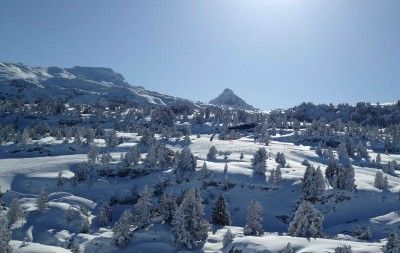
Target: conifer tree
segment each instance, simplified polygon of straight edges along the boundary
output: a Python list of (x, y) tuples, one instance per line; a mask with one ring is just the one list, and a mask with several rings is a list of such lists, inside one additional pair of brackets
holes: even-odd
[(310, 202), (304, 201), (298, 208), (291, 223), (289, 225), (288, 234), (292, 236), (298, 237), (315, 238), (323, 236), (322, 227), (322, 223), (324, 219), (323, 215), (316, 209), (314, 207)]
[(228, 204), (226, 200), (222, 194), (218, 197), (218, 198), (213, 207), (211, 220), (212, 218), (212, 223), (216, 225), (223, 225), (221, 226), (231, 225), (231, 215), (230, 213)]
[(36, 200), (37, 211), (38, 210), (40, 212), (44, 212), (44, 210), (48, 207), (49, 199), (47, 191), (44, 189), (43, 189), (38, 196)]
[(261, 236), (264, 232), (262, 222), (263, 224), (262, 209), (261, 204), (253, 199), (250, 204), (248, 208), (247, 216), (246, 220), (246, 224), (244, 228), (244, 234), (247, 235), (256, 235)]
[(141, 193), (140, 193), (138, 201), (135, 205), (135, 217), (134, 222), (135, 220), (135, 225), (139, 228), (143, 228), (148, 226), (151, 222), (151, 212), (152, 208), (151, 197), (152, 193), (148, 187), (145, 187)]
[(216, 157), (218, 152), (215, 146), (211, 146), (207, 155), (207, 160), (214, 161), (212, 160), (216, 160)]
[(202, 203), (202, 200), (198, 192), (194, 189), (191, 189), (186, 192), (180, 205), (175, 213), (172, 223), (172, 232), (175, 236), (175, 240), (178, 246), (183, 247), (189, 248), (189, 249), (197, 247), (200, 243), (204, 242), (207, 236), (209, 225), (204, 218), (204, 207)]
[(111, 206), (107, 203), (106, 203), (102, 205), (99, 211), (99, 224), (103, 226), (105, 226), (109, 225), (112, 219), (112, 211)]
[(223, 236), (223, 249), (226, 249), (229, 244), (231, 244), (234, 238), (234, 236), (229, 228), (226, 233)]
[(10, 207), (7, 212), (7, 214), (6, 216), (9, 223), (9, 225), (10, 225), (14, 224), (17, 220), (21, 218), (23, 213), (20, 205), (18, 199), (14, 198), (11, 203)]
[(0, 213), (0, 252), (3, 253), (11, 253), (11, 246), (8, 244), (10, 243), (12, 234), (11, 231), (9, 224), (9, 222), (5, 216)]
[(177, 155), (175, 169), (175, 173), (177, 177), (178, 180), (186, 179), (187, 178), (195, 172), (196, 164), (196, 159), (189, 148), (185, 147), (186, 148), (183, 148), (181, 152)]
[(133, 217), (132, 213), (128, 210), (125, 210), (118, 221), (115, 224), (113, 228), (113, 235), (112, 239), (115, 245), (122, 247), (127, 246), (131, 239), (132, 231), (131, 233), (131, 228), (133, 221)]
[(392, 233), (388, 236), (386, 244), (383, 249), (383, 252), (386, 253), (399, 253), (400, 251), (400, 238), (398, 234), (396, 233)]
[(335, 249), (334, 253), (352, 253), (352, 251), (351, 246), (347, 245), (344, 245), (336, 248)]
[(266, 164), (267, 156), (266, 149), (264, 148), (259, 148), (259, 150), (255, 153), (253, 158), (252, 161), (252, 166), (253, 168), (255, 173), (260, 175), (264, 175), (266, 170)]

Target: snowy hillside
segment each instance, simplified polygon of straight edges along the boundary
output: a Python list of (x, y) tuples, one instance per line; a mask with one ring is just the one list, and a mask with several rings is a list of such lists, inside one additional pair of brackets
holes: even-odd
[(236, 95), (233, 91), (227, 88), (226, 88), (220, 95), (213, 99), (209, 102), (210, 104), (223, 106), (246, 110), (253, 110), (256, 109), (252, 106), (248, 104), (242, 99)]
[(93, 104), (97, 102), (123, 102), (141, 105), (163, 105), (189, 101), (149, 91), (139, 86), (132, 86), (127, 83), (122, 75), (108, 68), (92, 67), (74, 67), (70, 68), (50, 67), (33, 67), (22, 64), (4, 63), (0, 63), (0, 97), (21, 97), (31, 101), (38, 99), (49, 98), (63, 102), (78, 103), (89, 103)]
[[(204, 252), (212, 253), (319, 252), (398, 253), (400, 248), (399, 226), (400, 222), (400, 125), (396, 122), (400, 103), (380, 107), (362, 103), (354, 107), (304, 104), (296, 108), (265, 113), (250, 108), (229, 91), (219, 101), (225, 101), (222, 106), (207, 105), (195, 106), (190, 102), (129, 86), (120, 74), (105, 68), (39, 68), (16, 64), (1, 64), (0, 135), (0, 252), (53, 253)], [(60, 101), (37, 99), (42, 96), (58, 97)], [(132, 101), (121, 100), (121, 94)], [(103, 99), (111, 103), (96, 103)], [(364, 115), (372, 115), (367, 121)]]

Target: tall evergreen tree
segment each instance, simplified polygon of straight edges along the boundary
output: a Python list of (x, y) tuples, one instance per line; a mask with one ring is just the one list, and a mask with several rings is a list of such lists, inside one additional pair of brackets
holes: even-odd
[(260, 236), (264, 233), (263, 224), (262, 226), (263, 221), (262, 212), (262, 208), (260, 203), (254, 200), (252, 200), (248, 208), (247, 216), (246, 220), (246, 224), (244, 228), (244, 234), (247, 235), (256, 235)]
[(209, 150), (209, 151), (207, 155), (207, 160), (214, 161), (212, 160), (216, 160), (217, 154), (218, 152), (215, 146), (213, 144)]
[(304, 201), (298, 208), (291, 223), (289, 225), (288, 234), (292, 236), (298, 237), (315, 238), (323, 236), (322, 227), (322, 223), (324, 219), (323, 215), (316, 209), (314, 207), (310, 202)]
[(133, 221), (133, 217), (132, 213), (128, 210), (125, 210), (118, 221), (115, 224), (113, 228), (113, 235), (112, 239), (115, 245), (120, 246), (122, 247), (127, 246), (131, 239), (132, 231), (131, 233), (131, 228)]
[(231, 215), (230, 213), (228, 204), (226, 200), (222, 194), (218, 197), (218, 198), (213, 207), (211, 220), (212, 218), (212, 223), (216, 225), (220, 225), (224, 226), (227, 225), (231, 225)]
[(392, 233), (388, 236), (386, 244), (383, 248), (383, 252), (386, 253), (400, 253), (400, 238), (398, 234), (396, 233)]
[(223, 249), (226, 249), (229, 244), (231, 244), (234, 238), (234, 236), (229, 228), (226, 233), (223, 236)]
[(37, 211), (42, 212), (48, 207), (49, 199), (47, 191), (43, 189), (38, 196), (36, 200)]
[(14, 198), (11, 203), (10, 207), (7, 212), (7, 219), (10, 225), (14, 224), (17, 220), (21, 218), (23, 213), (20, 205), (18, 199)]
[(0, 252), (3, 253), (11, 253), (11, 247), (9, 244), (11, 240), (11, 234), (12, 236), (11, 230), (9, 226), (9, 222), (6, 218), (5, 216), (0, 213)]
[(267, 156), (266, 149), (264, 148), (259, 148), (259, 150), (255, 153), (253, 158), (252, 161), (252, 166), (254, 170), (255, 173), (260, 175), (264, 175), (266, 171), (266, 164)]
[(185, 194), (182, 201), (177, 210), (174, 216), (172, 223), (172, 233), (174, 234), (177, 245), (181, 247), (185, 247), (190, 249), (199, 246), (200, 243), (204, 242), (207, 236), (209, 225), (204, 218), (204, 208), (201, 198), (195, 189), (189, 189)]
[(99, 211), (99, 224), (103, 226), (105, 226), (109, 225), (112, 219), (112, 211), (111, 206), (107, 203), (102, 205)]
[(143, 228), (148, 226), (151, 222), (151, 211), (152, 207), (151, 198), (152, 193), (148, 187), (147, 188), (146, 186), (140, 194), (138, 201), (135, 205), (135, 225), (140, 228)]
[(178, 180), (189, 178), (189, 176), (193, 174), (195, 172), (196, 164), (196, 159), (189, 148), (185, 147), (186, 148), (183, 148), (181, 152), (177, 155), (175, 169), (175, 173), (177, 177)]

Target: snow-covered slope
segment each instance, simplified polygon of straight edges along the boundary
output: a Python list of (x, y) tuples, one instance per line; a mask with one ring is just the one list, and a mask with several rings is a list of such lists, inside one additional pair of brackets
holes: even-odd
[(0, 63), (0, 97), (5, 97), (7, 98), (16, 96), (24, 98), (30, 102), (39, 98), (45, 98), (58, 99), (63, 102), (90, 103), (94, 103), (98, 101), (115, 101), (132, 103), (140, 105), (147, 105), (151, 104), (158, 105), (163, 105), (181, 102), (189, 102), (189, 101), (158, 93), (149, 91), (139, 86), (132, 86), (128, 84), (122, 75), (109, 68), (93, 67), (74, 67), (70, 68), (50, 67), (34, 67), (25, 65), (20, 63), (16, 64), (10, 63)]
[(230, 107), (239, 109), (248, 110), (253, 110), (256, 109), (252, 106), (248, 104), (242, 99), (236, 95), (233, 91), (227, 88), (219, 95), (219, 96), (214, 99), (210, 100), (209, 104), (211, 104)]

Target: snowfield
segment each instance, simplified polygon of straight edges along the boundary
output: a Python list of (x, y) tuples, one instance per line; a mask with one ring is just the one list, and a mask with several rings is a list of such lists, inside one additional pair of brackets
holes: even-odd
[[(224, 193), (230, 205), (234, 227), (229, 227), (236, 236), (232, 243), (232, 248), (246, 252), (279, 252), (290, 242), (295, 252), (333, 252), (335, 248), (344, 245), (351, 245), (353, 252), (380, 252), (384, 244), (381, 240), (387, 236), (387, 228), (396, 228), (400, 219), (397, 211), (399, 206), (398, 195), (400, 180), (397, 176), (389, 176), (390, 191), (384, 193), (373, 186), (376, 169), (355, 166), (356, 192), (350, 194), (352, 200), (337, 202), (335, 190), (328, 190), (325, 194), (327, 201), (323, 204), (318, 204), (318, 209), (325, 215), (324, 232), (333, 239), (309, 239), (286, 236), (288, 223), (298, 205), (300, 197), (299, 190), (300, 183), (305, 171), (305, 166), (301, 164), (307, 158), (313, 166), (321, 166), (322, 171), (327, 167), (310, 147), (274, 140), (267, 146), (245, 137), (238, 140), (224, 141), (216, 138), (210, 143), (210, 135), (203, 135), (199, 138), (192, 134), (190, 148), (197, 159), (197, 171), (206, 159), (208, 151), (213, 144), (219, 151), (231, 153), (225, 161), (221, 155), (214, 161), (207, 161), (208, 169), (214, 172), (217, 179), (223, 180), (225, 163), (228, 165), (227, 176), (235, 186)], [(171, 171), (161, 171), (135, 178), (113, 177), (99, 178), (89, 183), (56, 187), (57, 174), (62, 171), (63, 178), (68, 182), (74, 175), (74, 170), (77, 164), (87, 160), (86, 154), (57, 155), (57, 156), (14, 158), (5, 158), (0, 160), (0, 181), (3, 191), (7, 191), (4, 197), (5, 203), (10, 203), (13, 197), (18, 196), (25, 215), (24, 221), (14, 226), (12, 246), (15, 252), (70, 252), (66, 248), (70, 239), (75, 238), (83, 252), (170, 252), (179, 252), (167, 225), (155, 224), (143, 231), (136, 232), (132, 241), (127, 249), (118, 249), (110, 244), (112, 232), (109, 228), (98, 227), (95, 221), (97, 207), (113, 196), (123, 196), (128, 193), (133, 185), (140, 190), (147, 185), (154, 185), (161, 177), (170, 175)], [(273, 187), (268, 185), (267, 178), (254, 175), (251, 166), (251, 157), (261, 147), (266, 147), (269, 154), (266, 176), (277, 166), (274, 156), (277, 152), (283, 152), (289, 165), (282, 169), (282, 185)], [(263, 210), (263, 227), (268, 232), (262, 237), (244, 236), (243, 231), (248, 203), (254, 199), (261, 203)], [(213, 252), (222, 252), (222, 238), (228, 227), (221, 228), (215, 227), (210, 230), (204, 246), (196, 251)], [(357, 241), (353, 238), (340, 237), (340, 234), (353, 230), (356, 224), (368, 225), (373, 231), (372, 237), (374, 242)], [(45, 188), (49, 193), (49, 209), (43, 214), (36, 213), (35, 200), (40, 191)], [(116, 161), (121, 154), (140, 140), (134, 135), (122, 132), (117, 135), (129, 138), (128, 142), (119, 144), (119, 151), (110, 153)], [(185, 184), (173, 183), (166, 188), (172, 192), (178, 192), (192, 186), (201, 188), (201, 179), (196, 178)], [(86, 209), (93, 224), (90, 234), (81, 234), (78, 227), (84, 217), (81, 211)], [(69, 224), (64, 223), (64, 213), (71, 207), (80, 218)], [(214, 192), (206, 191), (205, 202), (213, 202), (213, 198), (221, 192), (216, 188)], [(114, 207), (113, 216), (118, 217), (122, 211), (118, 205)], [(206, 205), (205, 213), (208, 218), (211, 214), (211, 205)], [(26, 246), (20, 247), (27, 234), (31, 234)], [(400, 155), (390, 155), (390, 159), (400, 161)], [(179, 150), (181, 147), (172, 143), (170, 147)], [(382, 159), (389, 159), (384, 154)], [(240, 159), (241, 152), (245, 156)], [(371, 152), (371, 156), (377, 155)]]

